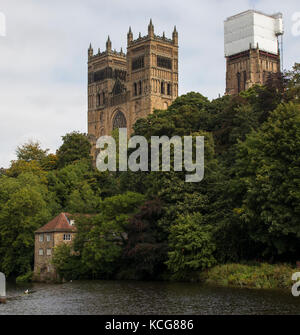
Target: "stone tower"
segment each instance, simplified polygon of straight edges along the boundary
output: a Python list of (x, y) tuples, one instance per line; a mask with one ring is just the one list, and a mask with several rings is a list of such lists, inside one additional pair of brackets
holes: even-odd
[(280, 13), (272, 15), (268, 15), (254, 10), (250, 10), (228, 18), (225, 22), (224, 28), (225, 32), (225, 46), (226, 68), (226, 94), (238, 94), (256, 84), (262, 85), (266, 83), (269, 74), (280, 72), (280, 55), (278, 43), (278, 36), (283, 34), (282, 17)]
[(104, 135), (110, 135), (113, 129), (127, 127), (128, 133), (132, 133), (132, 128), (137, 119), (145, 117), (156, 109), (166, 109), (178, 95), (178, 34), (175, 26), (171, 39), (166, 37), (164, 32), (162, 36), (155, 35), (151, 19), (148, 28), (148, 33), (145, 37), (140, 35), (135, 41), (130, 27), (127, 36), (127, 55), (122, 50), (118, 52), (112, 49), (112, 45), (109, 36), (106, 45), (106, 51), (94, 54), (91, 44), (88, 50), (88, 133), (92, 146), (92, 153), (95, 159), (96, 154), (95, 145), (98, 138)]

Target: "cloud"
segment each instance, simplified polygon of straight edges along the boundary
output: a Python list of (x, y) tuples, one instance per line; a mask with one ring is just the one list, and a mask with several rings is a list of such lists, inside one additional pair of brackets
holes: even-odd
[(113, 48), (126, 50), (127, 28), (131, 25), (135, 38), (141, 30), (142, 35), (146, 35), (148, 22), (151, 16), (157, 34), (164, 32), (170, 37), (175, 24), (179, 33), (179, 90), (180, 94), (193, 90), (213, 98), (225, 92), (225, 63), (223, 45), (223, 21), (229, 16), (254, 7), (268, 13), (283, 12), (285, 21), (284, 54), (285, 67), (289, 68), (297, 60), (300, 38), (293, 37), (291, 33), (291, 17), (294, 11), (300, 11), (298, 0), (288, 0), (284, 2), (277, 0), (212, 0), (208, 1), (190, 0), (167, 0), (163, 1), (155, 0), (147, 2), (135, 0), (124, 1), (120, 0), (71, 0), (33, 1), (5, 0), (0, 6), (0, 11), (6, 15), (7, 37), (0, 37), (0, 114), (1, 118), (0, 129), (0, 166), (8, 167), (10, 160), (15, 158), (14, 152), (17, 146), (30, 139), (39, 139), (44, 147), (55, 151), (61, 143), (61, 135), (74, 130), (87, 131), (87, 100), (86, 96), (87, 86), (87, 47), (91, 41), (95, 51), (100, 47), (103, 51), (108, 33), (112, 39)]

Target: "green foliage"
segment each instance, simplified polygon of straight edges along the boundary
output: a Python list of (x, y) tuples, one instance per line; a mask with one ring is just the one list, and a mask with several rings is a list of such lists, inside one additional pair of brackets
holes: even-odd
[(147, 201), (133, 217), (129, 219), (130, 223), (126, 230), (128, 237), (124, 250), (123, 257), (124, 263), (123, 267), (126, 272), (131, 268), (131, 279), (155, 279), (161, 276), (165, 268), (164, 262), (167, 260), (167, 251), (168, 247), (167, 242), (167, 236), (158, 224), (158, 220), (162, 217), (162, 206), (159, 199), (154, 199), (156, 200)]
[(100, 213), (91, 219), (91, 223), (92, 227), (86, 235), (86, 241), (83, 246), (82, 255), (82, 260), (90, 269), (94, 276), (104, 277), (112, 275), (120, 265), (118, 263), (122, 254), (126, 237), (126, 229), (129, 223), (129, 217), (137, 211), (139, 206), (143, 203), (144, 199), (143, 195), (131, 192), (128, 192), (124, 194), (107, 198), (100, 203)]
[(271, 256), (287, 253), (294, 254), (299, 252), (299, 246), (300, 229), (299, 225), (300, 213), (300, 160), (299, 156), (300, 144), (300, 106), (291, 103), (280, 105), (270, 116), (267, 122), (262, 125), (261, 129), (248, 135), (245, 142), (240, 142), (238, 147), (237, 176), (246, 188), (243, 204), (239, 211), (242, 220), (246, 226), (252, 239), (264, 245), (264, 254)]
[(286, 83), (285, 100), (288, 101), (292, 101), (296, 103), (300, 103), (300, 63), (295, 63), (295, 64), (292, 69), (292, 70), (286, 72), (285, 75), (286, 79)]
[(91, 160), (90, 152), (91, 150), (91, 145), (86, 135), (78, 132), (73, 132), (62, 136), (63, 143), (60, 147), (57, 152), (58, 162), (58, 167), (61, 168), (67, 166), (67, 165), (79, 160), (85, 159), (90, 162)]
[(33, 271), (29, 270), (26, 274), (18, 276), (16, 279), (16, 283), (18, 284), (27, 283), (31, 282), (33, 277)]
[(35, 160), (40, 162), (44, 159), (45, 159), (49, 150), (50, 149), (44, 150), (42, 149), (39, 142), (28, 141), (30, 142), (24, 144), (16, 149), (16, 153), (18, 160), (22, 160), (27, 162)]
[(270, 288), (275, 289), (282, 288), (290, 290), (294, 282), (291, 280), (292, 274), (298, 271), (297, 269), (291, 267), (290, 265), (286, 264), (271, 265), (266, 263), (258, 263), (254, 264), (232, 264), (218, 265), (210, 269), (206, 272), (204, 277), (207, 284), (212, 284), (222, 286), (244, 287), (251, 288), (268, 289)]
[(210, 267), (216, 263), (213, 254), (215, 250), (215, 244), (212, 237), (211, 230), (211, 226), (203, 224), (203, 218), (200, 212), (185, 216), (180, 216), (175, 223), (170, 229), (169, 244), (171, 250), (168, 254), (168, 260), (166, 263), (174, 278), (181, 279), (185, 278), (190, 272), (199, 270), (200, 271)]
[(0, 178), (0, 257), (1, 267), (7, 276), (12, 275), (21, 275), (26, 273), (31, 270), (33, 261), (34, 247), (34, 231), (50, 219), (57, 204), (53, 200), (47, 190), (46, 186), (40, 183), (39, 178), (31, 174), (22, 174), (15, 178), (4, 177)]
[(81, 258), (72, 250), (72, 246), (67, 244), (63, 243), (55, 247), (53, 256), (51, 261), (55, 268), (61, 280), (67, 280), (67, 281), (71, 280), (82, 279), (88, 277), (88, 269), (84, 263), (82, 263)]

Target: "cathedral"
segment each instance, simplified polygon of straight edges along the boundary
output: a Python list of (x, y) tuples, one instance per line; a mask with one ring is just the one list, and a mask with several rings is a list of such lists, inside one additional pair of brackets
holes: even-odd
[(162, 36), (154, 34), (154, 27), (151, 19), (148, 28), (148, 34), (144, 36), (139, 35), (138, 39), (133, 39), (133, 34), (130, 27), (127, 36), (127, 53), (125, 54), (122, 49), (118, 51), (112, 49), (112, 43), (109, 37), (106, 43), (106, 50), (102, 53), (99, 48), (95, 55), (91, 44), (88, 50), (88, 133), (92, 146), (92, 156), (96, 158), (96, 142), (99, 137), (105, 135), (110, 135), (114, 128), (127, 128), (128, 134), (132, 133), (132, 128), (137, 119), (145, 117), (156, 109), (165, 110), (178, 97), (178, 34), (175, 26), (171, 39), (167, 38), (164, 32)]

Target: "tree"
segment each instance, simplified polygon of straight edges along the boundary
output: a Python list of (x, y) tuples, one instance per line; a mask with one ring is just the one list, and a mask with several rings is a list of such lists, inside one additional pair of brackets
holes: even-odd
[[(56, 193), (58, 199), (61, 205), (65, 210), (70, 209), (70, 211), (81, 211), (85, 205), (87, 210), (94, 212), (96, 204), (96, 197), (100, 199), (100, 189), (101, 185), (97, 182), (94, 171), (88, 161), (84, 160), (80, 160), (55, 171), (50, 171), (47, 176), (49, 190)], [(76, 196), (79, 201), (77, 205), (74, 203)], [(86, 201), (91, 201), (91, 204), (83, 203)]]
[(47, 155), (47, 151), (48, 153), (49, 149), (43, 150), (41, 147), (39, 142), (29, 141), (30, 142), (24, 144), (21, 146), (17, 147), (16, 152), (18, 160), (22, 160), (28, 162), (32, 161), (36, 161), (41, 162)]
[(257, 250), (262, 250), (265, 257), (277, 258), (281, 255), (286, 257), (297, 254), (300, 250), (299, 246), (300, 230), (299, 222), (300, 218), (300, 160), (299, 156), (300, 146), (300, 106), (291, 103), (280, 105), (258, 131), (252, 131), (244, 142), (240, 142), (238, 146), (237, 177), (246, 189), (242, 206), (236, 209), (250, 237), (257, 244)]
[(174, 225), (170, 229), (169, 244), (170, 250), (168, 254), (168, 260), (166, 263), (169, 269), (173, 273), (173, 277), (180, 279), (186, 278), (189, 273), (193, 271), (201, 271), (214, 265), (216, 261), (213, 255), (216, 247), (212, 237), (211, 231), (212, 229), (210, 225), (203, 224), (203, 217), (199, 212), (185, 216), (179, 216)]
[(286, 101), (293, 101), (296, 103), (300, 103), (300, 63), (295, 63), (292, 69), (292, 70), (286, 72), (285, 74), (286, 82), (285, 84), (286, 88), (285, 97)]
[(162, 214), (162, 207), (159, 199), (155, 199), (147, 202), (141, 206), (139, 212), (129, 219), (129, 224), (126, 230), (128, 237), (123, 255), (124, 263), (124, 271), (127, 276), (130, 271), (133, 279), (155, 279), (162, 275), (165, 269), (164, 263), (167, 259), (167, 251), (168, 247), (167, 242), (167, 235), (158, 224), (158, 222)]
[(49, 194), (46, 186), (40, 183), (39, 178), (31, 174), (22, 174), (16, 178), (0, 177), (0, 267), (7, 276), (14, 276), (23, 275), (31, 271), (33, 265), (34, 245), (34, 231), (44, 224), (49, 221), (55, 209), (55, 203)]
[(124, 194), (104, 199), (100, 206), (99, 214), (91, 218), (91, 222), (92, 228), (86, 236), (86, 241), (83, 246), (82, 257), (83, 262), (88, 266), (95, 276), (108, 277), (112, 276), (120, 265), (121, 256), (126, 238), (126, 228), (129, 223), (129, 217), (135, 213), (144, 200), (144, 196), (143, 195), (131, 192), (128, 192)]
[(67, 204), (66, 208), (68, 212), (73, 213), (96, 213), (99, 208), (101, 199), (95, 195), (90, 186), (87, 182), (82, 182), (81, 185), (80, 189), (74, 189), (69, 196), (67, 200)]
[(55, 268), (61, 280), (73, 280), (85, 278), (89, 275), (88, 269), (85, 264), (81, 262), (80, 255), (75, 254), (72, 249), (72, 245), (68, 245), (63, 243), (54, 248), (54, 253), (51, 261)]
[(62, 136), (63, 143), (60, 147), (57, 152), (58, 162), (58, 167), (61, 168), (76, 161), (84, 159), (90, 162), (91, 160), (90, 152), (91, 150), (91, 145), (86, 135), (78, 132), (74, 132), (66, 134), (65, 136)]

